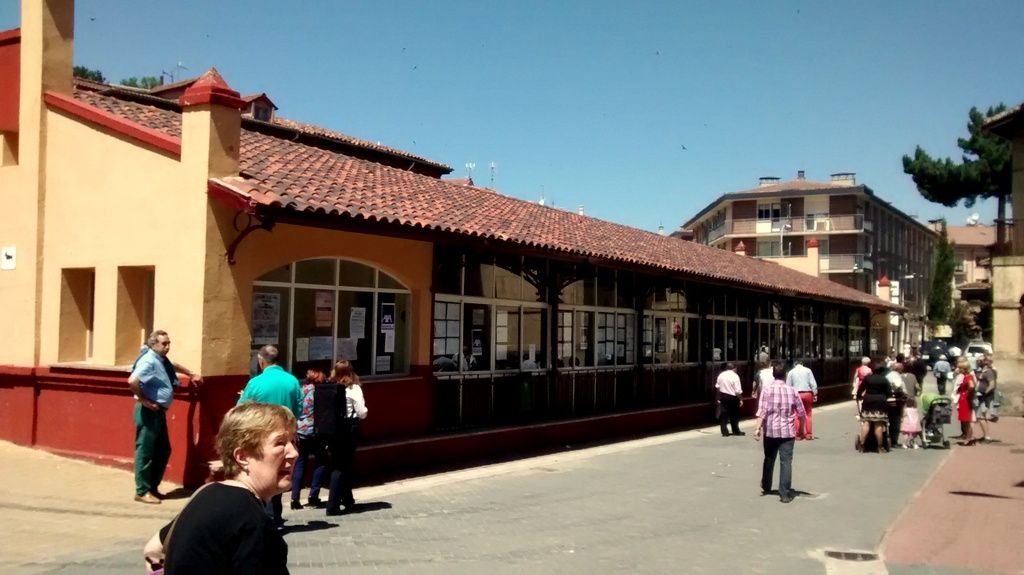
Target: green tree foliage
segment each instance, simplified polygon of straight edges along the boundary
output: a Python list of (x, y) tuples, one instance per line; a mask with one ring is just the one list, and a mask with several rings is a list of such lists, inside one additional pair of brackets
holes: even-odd
[(90, 69), (84, 66), (73, 66), (73, 76), (102, 83), (106, 83), (106, 80), (101, 71)]
[(159, 86), (159, 79), (155, 77), (144, 77), (140, 78), (136, 77), (132, 77), (121, 80), (120, 84), (126, 86), (139, 88), (150, 89)]
[(970, 302), (959, 301), (952, 307), (948, 321), (952, 332), (952, 341), (960, 345), (965, 345), (971, 341), (977, 340), (982, 337), (983, 331), (982, 327), (978, 323), (978, 309)]
[(904, 172), (911, 176), (921, 194), (928, 200), (949, 207), (955, 207), (962, 199), (965, 207), (972, 207), (979, 198), (1005, 197), (1010, 191), (1011, 174), (1010, 141), (982, 130), (983, 120), (1006, 110), (1006, 105), (1000, 104), (995, 107), (990, 107), (984, 115), (976, 108), (970, 109), (967, 127), (970, 138), (958, 138), (958, 146), (963, 150), (962, 163), (957, 164), (950, 158), (940, 159), (932, 157), (918, 146), (913, 157), (903, 156)]
[(952, 283), (955, 270), (954, 251), (948, 237), (944, 220), (941, 224), (941, 232), (936, 247), (936, 257), (932, 274), (932, 283), (928, 299), (928, 319), (935, 324), (944, 324), (949, 320), (952, 304)]

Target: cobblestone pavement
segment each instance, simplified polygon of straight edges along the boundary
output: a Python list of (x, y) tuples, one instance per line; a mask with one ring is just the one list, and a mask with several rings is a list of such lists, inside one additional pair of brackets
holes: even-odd
[[(851, 402), (815, 410), (815, 431), (822, 439), (796, 445), (794, 487), (805, 493), (786, 506), (773, 496), (761, 497), (758, 484), (762, 452), (751, 436), (722, 438), (715, 427), (601, 446), (360, 489), (355, 494), (364, 507), (360, 513), (329, 519), (319, 510), (285, 511), (292, 573), (507, 573), (531, 569), (537, 572), (646, 573), (885, 573), (882, 563), (826, 560), (824, 550), (875, 552), (905, 506), (954, 450), (901, 450), (887, 455), (857, 454), (852, 447), (857, 426)], [(7, 519), (0, 526), (0, 571), (19, 573), (139, 573), (142, 543), (181, 506), (179, 501), (155, 508), (131, 502), (131, 475), (5, 445), (0, 452), (6, 462), (11, 454), (31, 454), (28, 466), (70, 465), (56, 473), (37, 473), (39, 482), (25, 486), (23, 474), (5, 463), (0, 474), (0, 505)], [(93, 473), (100, 476), (88, 490), (81, 479)], [(901, 566), (899, 573), (926, 573), (911, 566)], [(77, 531), (70, 544), (65, 529)], [(50, 531), (55, 524), (63, 526), (58, 534)]]

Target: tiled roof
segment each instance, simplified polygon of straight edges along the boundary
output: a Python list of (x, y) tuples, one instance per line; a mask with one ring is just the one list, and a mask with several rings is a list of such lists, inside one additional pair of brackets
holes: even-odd
[(982, 225), (974, 225), (972, 226), (947, 226), (946, 229), (949, 240), (959, 246), (991, 246), (995, 244), (996, 238), (996, 229), (994, 226)]
[(763, 193), (767, 194), (791, 191), (827, 190), (837, 188), (847, 188), (858, 187), (857, 184), (842, 182), (816, 182), (805, 180), (794, 180), (786, 182), (781, 182), (774, 184), (762, 186), (740, 191), (725, 193), (726, 196), (733, 195), (757, 193)]
[(323, 137), (328, 138), (344, 143), (381, 151), (394, 155), (403, 156), (421, 163), (430, 165), (451, 172), (451, 167), (413, 154), (376, 143), (371, 142), (319, 127), (278, 117), (275, 117), (273, 123), (289, 128)]
[[(448, 234), (482, 237), (548, 251), (635, 265), (771, 291), (791, 292), (795, 295), (892, 309), (892, 305), (866, 293), (768, 262), (522, 200), (484, 189), (426, 176), (244, 129), (240, 148), (240, 176), (211, 180), (211, 185), (218, 186), (270, 212), (312, 213), (413, 227)], [(151, 106), (80, 91), (75, 98), (171, 136), (181, 136), (181, 114)]]
[[(398, 149), (346, 135), (338, 132), (307, 124), (286, 119), (275, 115), (271, 124), (302, 133), (347, 145), (382, 153), (416, 162), (433, 168), (443, 173), (450, 173), (452, 168), (444, 164)], [(79, 92), (90, 92), (108, 95), (122, 93), (130, 95), (132, 100), (143, 102), (150, 101), (162, 108), (180, 109), (177, 104), (177, 99), (170, 100), (158, 94), (171, 90), (189, 87), (200, 79), (194, 78), (157, 87), (150, 90), (117, 85), (100, 83), (76, 77), (76, 86)], [(260, 98), (265, 98), (275, 109), (279, 109), (264, 92), (243, 97), (242, 100), (248, 103)], [(247, 121), (260, 121), (253, 118)]]

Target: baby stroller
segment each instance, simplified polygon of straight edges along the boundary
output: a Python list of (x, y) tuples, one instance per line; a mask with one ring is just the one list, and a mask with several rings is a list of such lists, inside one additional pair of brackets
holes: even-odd
[(927, 393), (921, 396), (922, 408), (925, 414), (925, 420), (923, 438), (923, 445), (926, 449), (930, 447), (950, 449), (950, 441), (944, 437), (944, 425), (952, 422), (952, 406), (949, 398), (937, 394)]

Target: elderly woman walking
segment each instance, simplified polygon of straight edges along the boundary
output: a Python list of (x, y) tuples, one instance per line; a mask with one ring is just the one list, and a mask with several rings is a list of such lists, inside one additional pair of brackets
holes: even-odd
[(163, 566), (167, 575), (178, 573), (251, 573), (287, 574), (287, 545), (272, 520), (265, 512), (265, 502), (291, 488), (293, 467), (298, 455), (295, 445), (296, 420), (291, 410), (282, 406), (248, 401), (236, 406), (225, 415), (216, 439), (217, 448), (227, 479), (200, 488), (178, 516), (155, 534), (145, 547), (144, 556), (151, 569)]

